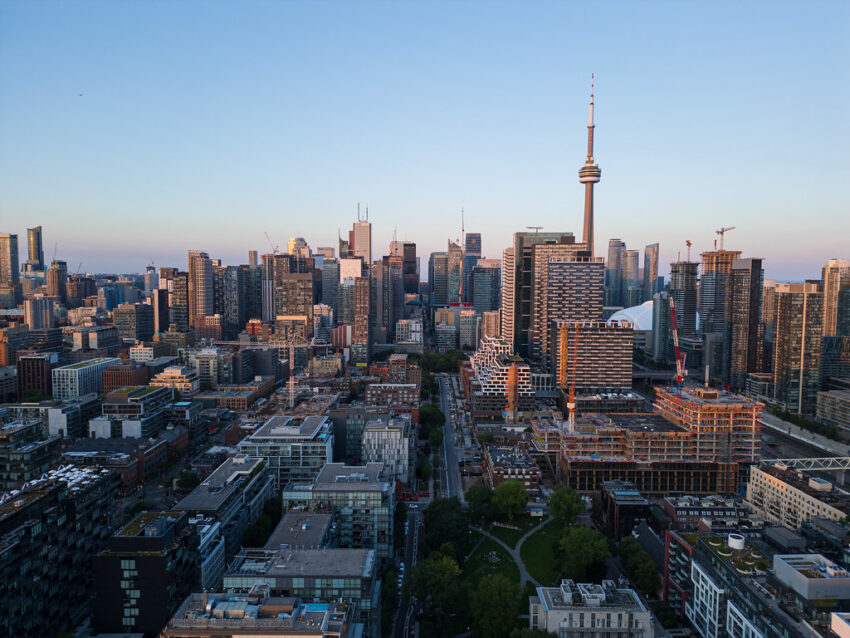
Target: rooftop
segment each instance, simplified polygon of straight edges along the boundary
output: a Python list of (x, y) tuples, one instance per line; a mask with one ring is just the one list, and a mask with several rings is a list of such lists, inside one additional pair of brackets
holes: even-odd
[(612, 413), (610, 414), (587, 414), (576, 418), (577, 425), (588, 425), (595, 429), (597, 427), (616, 427), (636, 432), (677, 432), (684, 433), (689, 431), (656, 413)]
[(165, 511), (167, 512), (142, 512), (135, 517), (116, 533), (116, 536), (127, 537), (137, 536), (141, 535), (146, 536), (159, 536), (167, 526), (172, 524), (185, 514)]
[(366, 465), (356, 466), (349, 466), (342, 463), (327, 463), (323, 467), (315, 481), (316, 485), (323, 485), (361, 483), (383, 483), (386, 481), (381, 477), (384, 467), (383, 463), (377, 462), (371, 462)]
[(66, 365), (55, 369), (58, 370), (71, 370), (85, 368), (91, 366), (105, 363), (118, 362), (120, 363), (120, 359), (109, 357), (105, 357), (103, 358), (99, 358), (91, 359), (72, 364)]
[(272, 577), (290, 577), (309, 578), (313, 577), (358, 578), (370, 578), (374, 570), (376, 558), (374, 549), (316, 549), (284, 548), (272, 550), (242, 549), (228, 568), (225, 577), (252, 575)]
[(822, 579), (843, 580), (850, 583), (850, 575), (847, 570), (820, 554), (785, 554), (785, 555), (774, 555), (774, 565), (781, 562), (784, 563), (798, 572), (807, 579)]
[(788, 485), (820, 501), (844, 512), (850, 515), (850, 493), (840, 490), (828, 481), (821, 478), (804, 474), (780, 464), (776, 465), (764, 465), (758, 466), (760, 470), (784, 482)]
[(487, 452), (489, 455), (493, 466), (519, 468), (523, 468), (528, 469), (536, 465), (529, 455), (512, 446), (495, 446), (491, 445), (486, 447)]
[(352, 606), (344, 600), (327, 603), (302, 603), (296, 598), (268, 597), (268, 587), (256, 586), (249, 594), (237, 595), (226, 593), (196, 593), (189, 596), (182, 604), (164, 629), (163, 636), (182, 636), (184, 631), (199, 630), (216, 634), (236, 632), (241, 635), (243, 631), (252, 630), (252, 635), (307, 635), (344, 634), (352, 612)]
[(306, 416), (299, 420), (292, 416), (277, 415), (270, 418), (249, 438), (253, 439), (270, 438), (315, 438), (330, 427), (330, 420), (324, 416)]
[(320, 546), (328, 532), (334, 516), (329, 513), (322, 513), (291, 511), (285, 514), (265, 544), (265, 549), (276, 549), (282, 546), (290, 547), (297, 546), (308, 548), (316, 548)]
[(648, 611), (633, 589), (617, 589), (612, 581), (603, 581), (601, 585), (594, 583), (581, 583), (577, 584), (570, 580), (562, 580), (560, 587), (537, 587), (537, 593), (541, 603), (546, 610), (565, 610), (578, 607), (591, 607), (600, 609), (611, 608), (632, 608), (638, 611)]
[(680, 397), (683, 400), (702, 406), (727, 406), (738, 405), (752, 407), (759, 403), (753, 399), (727, 391), (714, 388), (706, 388), (702, 386), (685, 386), (679, 390), (674, 390), (670, 388), (658, 388), (659, 393)]

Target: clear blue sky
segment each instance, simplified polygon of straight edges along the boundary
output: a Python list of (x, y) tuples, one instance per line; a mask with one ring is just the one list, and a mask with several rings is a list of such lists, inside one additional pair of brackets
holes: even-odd
[(850, 257), (850, 2), (425, 2), (0, 2), (0, 231), (25, 235), (26, 226), (43, 224), (48, 260), (58, 240), (58, 256), (86, 271), (140, 271), (152, 257), (158, 265), (185, 266), (187, 249), (204, 249), (228, 263), (245, 263), (248, 249), (268, 250), (264, 230), (283, 247), (289, 236), (304, 236), (312, 246), (335, 244), (338, 228), (351, 227), (358, 201), (369, 205), (375, 254), (383, 254), (396, 226), (399, 238), (416, 240), (423, 259), (460, 233), (460, 208), (466, 208), (466, 230), (482, 232), (484, 253), (496, 258), (515, 232), (530, 224), (580, 234), (583, 194), (576, 172), (584, 161), (589, 77), (597, 76), (597, 160), (603, 172), (596, 199), (596, 254), (604, 253), (609, 237), (623, 238), (631, 249), (658, 240), (666, 263), (692, 239), (695, 251), (711, 249), (718, 227), (735, 224), (726, 246), (766, 258), (767, 277), (782, 279), (814, 278), (827, 257)]

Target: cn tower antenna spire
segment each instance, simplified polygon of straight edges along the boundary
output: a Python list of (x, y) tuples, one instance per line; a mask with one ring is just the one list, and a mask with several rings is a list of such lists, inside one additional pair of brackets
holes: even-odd
[(594, 98), (595, 78), (592, 73), (591, 80), (589, 115), (587, 156), (586, 161), (579, 171), (579, 181), (585, 185), (585, 200), (583, 234), (583, 241), (592, 257), (594, 252), (593, 185), (600, 181), (601, 171), (595, 162), (593, 150), (594, 138)]

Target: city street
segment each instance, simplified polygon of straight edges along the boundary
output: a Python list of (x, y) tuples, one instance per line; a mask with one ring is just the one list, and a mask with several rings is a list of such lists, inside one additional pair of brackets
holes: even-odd
[(439, 377), (441, 409), (446, 417), (446, 423), (444, 427), (444, 433), (442, 451), (443, 460), (441, 470), (441, 488), (444, 495), (450, 498), (456, 496), (464, 503), (464, 496), (459, 486), (462, 486), (458, 464), (457, 449), (455, 445), (456, 425), (451, 415), (451, 402), (453, 398), (449, 387), (450, 380), (445, 377)]
[[(418, 510), (408, 511), (407, 520), (410, 529), (405, 540), (405, 550), (404, 559), (406, 576), (410, 573), (417, 561), (420, 535), (420, 514)], [(399, 603), (394, 626), (393, 636), (406, 638), (413, 634), (416, 610), (416, 602), (415, 598), (408, 600), (401, 598)]]

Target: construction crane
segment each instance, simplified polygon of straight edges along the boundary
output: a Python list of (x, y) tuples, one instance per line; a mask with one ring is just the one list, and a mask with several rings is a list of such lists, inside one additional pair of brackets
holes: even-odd
[(680, 353), (676, 316), (674, 303), (674, 299), (671, 295), (669, 298), (669, 305), (671, 317), (672, 334), (674, 347), (674, 354), (676, 365), (676, 370), (675, 383), (678, 388), (682, 388), (684, 378), (687, 374), (685, 367), (685, 363), (686, 353)]
[(82, 262), (81, 261), (78, 265), (78, 266), (75, 273), (75, 277), (78, 277), (82, 264)]
[(268, 233), (264, 232), (266, 238), (269, 243), (269, 244), (272, 249), (272, 253), (273, 255), (277, 255), (279, 251), (279, 246), (274, 244), (271, 239)]
[(724, 236), (726, 232), (733, 230), (737, 227), (735, 225), (730, 227), (723, 227), (715, 232), (720, 236), (720, 250), (723, 251), (724, 241)]
[(691, 260), (690, 258), (692, 242), (690, 240), (686, 240), (685, 242), (687, 247), (687, 262), (690, 262)]
[(526, 226), (526, 228), (531, 230), (535, 230), (535, 233), (538, 233), (541, 229), (545, 228), (542, 226)]

